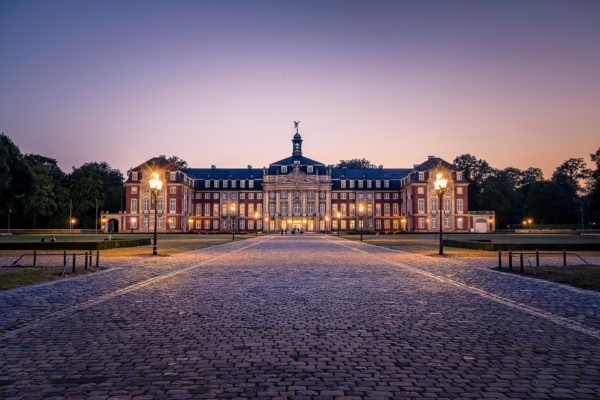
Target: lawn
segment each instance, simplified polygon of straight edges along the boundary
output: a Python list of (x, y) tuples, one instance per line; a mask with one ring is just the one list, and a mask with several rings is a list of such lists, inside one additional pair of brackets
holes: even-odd
[[(232, 241), (231, 234), (201, 235), (195, 234), (159, 234), (157, 244), (159, 255), (166, 256), (189, 251), (227, 243)], [(143, 256), (152, 254), (152, 245), (110, 249), (101, 251), (101, 257)], [(94, 241), (105, 240), (108, 234), (55, 234), (56, 241)], [(40, 242), (42, 238), (49, 240), (50, 234), (28, 234), (25, 235), (0, 236), (0, 242)], [(152, 238), (153, 234), (111, 234), (112, 239)], [(0, 256), (12, 256), (16, 257), (24, 253), (29, 253), (32, 251), (16, 250), (7, 250), (5, 251), (0, 251)], [(255, 236), (247, 234), (236, 234), (235, 240), (242, 240)]]
[[(366, 243), (409, 252), (434, 256), (438, 254), (439, 246), (439, 234), (406, 234), (384, 235), (377, 236), (370, 234), (364, 234), (362, 240)], [(467, 240), (488, 240), (500, 242), (525, 242), (538, 243), (546, 242), (566, 244), (583, 242), (596, 243), (600, 242), (600, 236), (582, 236), (570, 234), (507, 234), (496, 233), (492, 234), (445, 234), (444, 238), (448, 239)], [(497, 257), (498, 252), (492, 251), (457, 248), (445, 246), (444, 251), (445, 255), (451, 257)], [(583, 256), (599, 256), (600, 252), (581, 251), (577, 253)], [(342, 235), (341, 237), (352, 240), (360, 241), (360, 235), (354, 234), (350, 235)]]
[(65, 276), (61, 277), (63, 266), (46, 266), (44, 267), (34, 267), (0, 268), (0, 290), (6, 290), (18, 287), (50, 281), (72, 277), (103, 270), (104, 268), (91, 267), (86, 270), (82, 267), (78, 267), (74, 274), (68, 266)]
[[(585, 289), (600, 291), (600, 266), (596, 265), (570, 265), (566, 266), (543, 266), (535, 267), (537, 278), (560, 283), (566, 284)], [(507, 273), (518, 273), (520, 267), (513, 267), (513, 271), (510, 272), (506, 266), (500, 270)], [(533, 277), (533, 272), (530, 266), (524, 269), (524, 274)]]

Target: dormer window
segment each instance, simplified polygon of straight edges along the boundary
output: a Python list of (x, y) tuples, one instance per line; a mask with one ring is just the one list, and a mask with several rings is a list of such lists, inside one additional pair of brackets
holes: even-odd
[(380, 188), (381, 186), (381, 182), (380, 180), (376, 180), (376, 188)]
[(204, 183), (204, 187), (206, 188), (210, 188), (210, 180), (205, 180)]
[(223, 180), (222, 182), (223, 188), (227, 188), (228, 186), (228, 180)]
[(281, 173), (287, 173), (287, 166), (281, 166)]
[(456, 172), (456, 177), (457, 181), (462, 181), (463, 179), (462, 172)]
[(176, 179), (176, 173), (177, 172), (174, 171), (170, 172), (170, 179), (171, 181), (175, 181)]
[(384, 182), (384, 186), (385, 188), (389, 188), (389, 180), (385, 180)]
[(424, 181), (424, 172), (419, 172), (418, 175), (418, 180), (420, 181)]
[(367, 188), (370, 188), (368, 189), (372, 188), (372, 182), (371, 180), (367, 180)]
[(131, 179), (133, 180), (137, 180), (138, 178), (138, 173), (139, 172), (136, 171), (132, 172)]
[(341, 180), (341, 188), (346, 188), (346, 180)]
[(236, 188), (236, 180), (232, 180), (231, 183), (231, 188)]
[(244, 188), (245, 186), (245, 182), (247, 181), (243, 180), (240, 180), (240, 188)]
[(349, 182), (350, 184), (350, 188), (354, 188), (355, 185), (354, 184), (355, 181), (354, 180), (350, 180)]
[(249, 180), (248, 183), (248, 188), (254, 188), (254, 180)]
[(313, 166), (308, 166), (307, 169), (307, 173), (312, 174), (313, 172)]

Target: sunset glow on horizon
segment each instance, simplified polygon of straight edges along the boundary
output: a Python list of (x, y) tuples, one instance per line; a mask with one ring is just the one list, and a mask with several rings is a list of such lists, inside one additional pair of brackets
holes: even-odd
[(457, 1), (397, 2), (209, 2), (93, 1), (18, 2), (0, 1), (0, 47), (4, 59), (0, 67), (0, 130), (10, 136), (24, 153), (36, 153), (57, 159), (63, 171), (90, 161), (105, 161), (122, 172), (160, 154), (180, 156), (192, 167), (261, 167), (291, 154), (292, 122), (299, 119), (304, 155), (327, 164), (356, 157), (389, 167), (411, 167), (433, 154), (449, 161), (467, 152), (497, 167), (541, 167), (548, 179), (555, 167), (570, 157), (589, 157), (600, 145), (600, 3), (593, 1), (561, 2), (506, 1), (496, 2)]

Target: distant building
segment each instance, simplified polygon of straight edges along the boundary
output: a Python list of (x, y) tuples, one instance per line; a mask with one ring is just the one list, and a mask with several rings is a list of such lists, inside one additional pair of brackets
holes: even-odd
[[(148, 183), (151, 172), (158, 172), (164, 184), (157, 200), (158, 215), (157, 224), (159, 232), (199, 232), (204, 233), (235, 232), (271, 232), (296, 228), (308, 232), (378, 232), (382, 233), (415, 232), (438, 232), (440, 222), (445, 232), (479, 232), (494, 231), (494, 212), (468, 212), (468, 183), (461, 172), (451, 164), (432, 155), (424, 162), (411, 168), (388, 168), (358, 169), (332, 168), (302, 155), (302, 138), (297, 131), (292, 140), (293, 146), (292, 155), (260, 169), (250, 167), (233, 169), (215, 168), (178, 168), (168, 162), (164, 156), (155, 157), (129, 171), (126, 183), (126, 209), (121, 213), (102, 213), (103, 231), (142, 232), (154, 232), (154, 204)], [(449, 184), (443, 199), (443, 213), (439, 215), (438, 196), (433, 187), (434, 175), (441, 171)]]

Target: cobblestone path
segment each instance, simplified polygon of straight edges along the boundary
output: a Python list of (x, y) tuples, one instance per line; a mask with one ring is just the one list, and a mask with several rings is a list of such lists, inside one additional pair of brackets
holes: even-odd
[(492, 398), (553, 399), (600, 399), (600, 296), (595, 293), (517, 276), (505, 275), (486, 269), (493, 260), (448, 260), (410, 254), (320, 235), (262, 237), (165, 258), (139, 258), (115, 260), (113, 270), (59, 282), (12, 290), (0, 294), (0, 398), (272, 398), (323, 399), (345, 398), (452, 399)]

